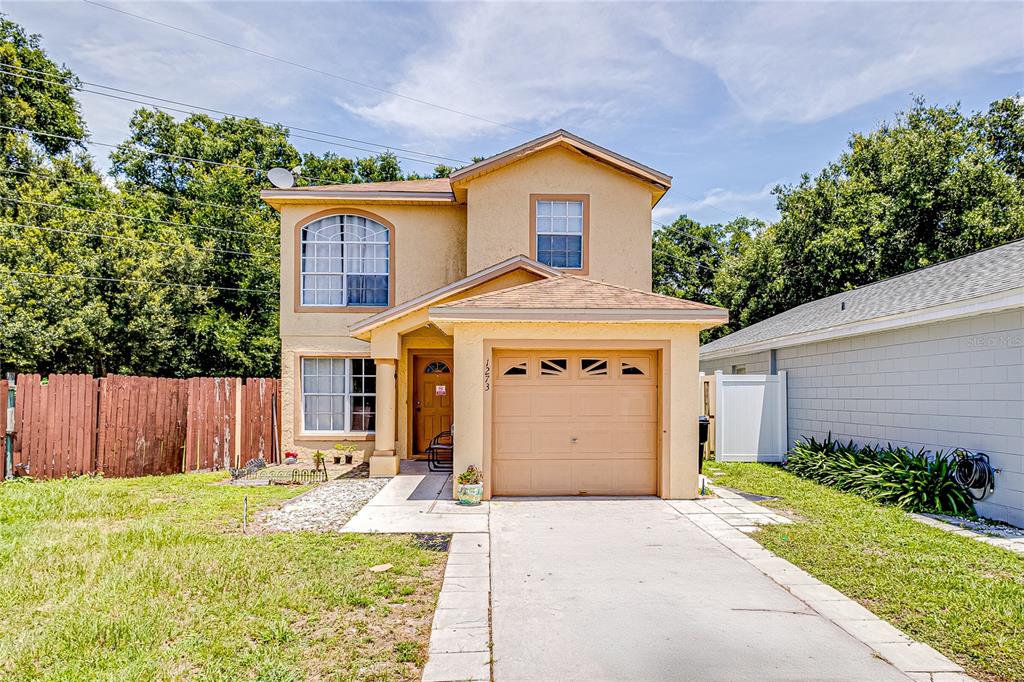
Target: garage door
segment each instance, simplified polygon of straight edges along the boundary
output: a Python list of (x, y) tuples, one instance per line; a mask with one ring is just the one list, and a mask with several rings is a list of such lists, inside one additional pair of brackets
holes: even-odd
[(628, 351), (495, 351), (494, 364), (492, 495), (644, 495), (657, 493), (657, 444), (658, 410), (657, 357), (654, 352)]

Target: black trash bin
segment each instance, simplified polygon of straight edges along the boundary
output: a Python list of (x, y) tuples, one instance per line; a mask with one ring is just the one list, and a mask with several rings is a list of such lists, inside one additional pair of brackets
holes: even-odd
[(699, 431), (698, 460), (698, 474), (702, 473), (702, 469), (703, 457), (705, 445), (708, 439), (710, 423), (710, 418), (704, 415), (698, 415)]

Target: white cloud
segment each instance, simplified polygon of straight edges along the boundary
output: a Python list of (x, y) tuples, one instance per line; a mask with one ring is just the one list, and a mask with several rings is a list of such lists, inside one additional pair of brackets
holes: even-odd
[(756, 120), (807, 122), (821, 120), (894, 92), (907, 91), (931, 81), (959, 77), (983, 65), (996, 71), (1012, 60), (1018, 62), (1024, 49), (1024, 6), (1019, 3), (888, 3), (834, 2), (826, 3), (768, 3), (732, 6), (726, 18), (663, 7), (651, 26), (665, 48), (681, 58), (695, 59), (715, 72), (746, 115)]
[[(546, 132), (549, 128), (581, 124), (589, 120), (626, 116), (645, 99), (658, 97), (661, 65), (650, 59), (649, 50), (624, 49), (630, 43), (640, 43), (645, 39), (635, 27), (616, 21), (614, 6), (562, 4), (542, 5), (507, 4), (478, 4), (452, 12), (452, 5), (444, 5), (438, 10), (443, 36), (404, 59), (399, 79), (389, 89), (410, 97), (442, 103), (447, 107), (536, 132)], [(458, 137), (470, 134), (506, 132), (487, 122), (387, 95), (375, 104), (359, 106), (338, 102), (355, 113), (386, 126), (393, 125), (426, 137)]]
[[(997, 71), (1024, 54), (1021, 28), (1024, 6), (1018, 3), (829, 3), (686, 3), (653, 5), (535, 4), (482, 4), (457, 12), (443, 4), (437, 18), (441, 33), (403, 61), (391, 90), (541, 133), (554, 126), (596, 126), (618, 117), (617, 125), (628, 125), (630, 115), (652, 107), (664, 110), (702, 104), (694, 69), (697, 64), (718, 77), (746, 120), (804, 122), (821, 120), (895, 92), (942, 79), (958, 78), (982, 66)], [(369, 105), (339, 104), (372, 122), (426, 136), (455, 138), (471, 134), (495, 134), (495, 126), (392, 96), (384, 96)]]
[(653, 210), (653, 217), (660, 222), (669, 222), (683, 214), (708, 222), (719, 222), (732, 219), (741, 215), (773, 220), (776, 215), (774, 207), (776, 203), (771, 191), (781, 182), (773, 181), (756, 190), (746, 192), (719, 188), (711, 188), (699, 199), (662, 202)]

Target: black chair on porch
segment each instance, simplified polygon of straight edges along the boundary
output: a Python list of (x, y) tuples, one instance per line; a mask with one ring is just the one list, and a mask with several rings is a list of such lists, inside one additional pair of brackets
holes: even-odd
[(454, 451), (452, 430), (447, 430), (435, 435), (426, 449), (428, 456), (428, 470), (435, 472), (453, 472), (453, 453)]

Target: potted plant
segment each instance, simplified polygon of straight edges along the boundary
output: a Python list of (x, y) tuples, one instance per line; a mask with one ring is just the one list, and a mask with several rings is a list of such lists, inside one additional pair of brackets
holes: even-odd
[(340, 454), (334, 456), (334, 464), (340, 464), (343, 456), (344, 458), (345, 464), (352, 464), (355, 451), (358, 450), (358, 446), (351, 444), (336, 443), (333, 448)]
[(481, 470), (474, 465), (470, 465), (465, 472), (459, 474), (457, 479), (458, 487), (458, 496), (459, 504), (466, 505), (476, 505), (480, 504), (483, 492), (482, 475)]

